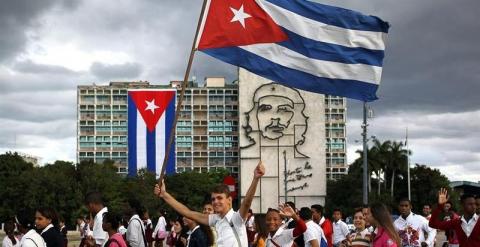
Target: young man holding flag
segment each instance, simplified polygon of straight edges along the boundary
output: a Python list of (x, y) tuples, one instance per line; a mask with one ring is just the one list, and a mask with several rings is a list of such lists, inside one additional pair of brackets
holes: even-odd
[(245, 224), (257, 185), (261, 178), (265, 173), (265, 169), (262, 161), (260, 161), (254, 171), (254, 177), (245, 197), (239, 209), (236, 213), (232, 207), (232, 199), (228, 186), (224, 185), (219, 185), (214, 188), (211, 194), (212, 204), (216, 213), (209, 215), (193, 211), (178, 201), (166, 191), (165, 183), (162, 182), (161, 187), (157, 184), (154, 190), (155, 195), (161, 198), (175, 210), (180, 214), (201, 224), (206, 225), (215, 226), (217, 236), (216, 243), (218, 247), (241, 247), (248, 246), (247, 234)]

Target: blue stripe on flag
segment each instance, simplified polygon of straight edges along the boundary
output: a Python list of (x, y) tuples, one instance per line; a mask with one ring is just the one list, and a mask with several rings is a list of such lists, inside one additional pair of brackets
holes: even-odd
[(287, 1), (283, 0), (266, 0), (273, 4), (310, 19), (330, 25), (348, 29), (381, 32), (388, 33), (389, 24), (377, 17), (364, 15), (358, 12), (346, 9), (322, 4), (304, 0), (291, 0)]
[[(167, 147), (169, 141), (169, 137), (172, 131), (175, 131), (173, 127), (173, 123), (175, 116), (175, 110), (176, 94), (169, 104), (166, 110), (165, 111), (165, 127), (167, 134), (166, 133), (165, 143), (165, 147)], [(171, 147), (169, 155), (169, 160), (167, 161), (166, 174), (174, 174), (175, 172), (175, 165), (176, 161), (175, 150), (175, 138), (174, 140)]]
[(147, 161), (147, 171), (155, 173), (156, 171), (156, 127), (151, 133), (147, 128), (145, 129), (146, 133), (146, 149), (147, 155), (146, 153)]
[(137, 154), (136, 135), (136, 131), (137, 125), (136, 127), (137, 119), (137, 109), (132, 98), (128, 95), (128, 119), (127, 123), (128, 127), (128, 176), (136, 176), (137, 174)]
[(299, 53), (305, 56), (316, 59), (351, 64), (363, 64), (377, 66), (382, 66), (384, 55), (384, 50), (372, 50), (364, 48), (353, 48), (317, 41), (303, 37), (284, 28), (283, 31), (289, 36), (289, 40), (277, 44)]
[(347, 97), (364, 101), (372, 101), (377, 99), (375, 93), (379, 85), (356, 80), (334, 79), (314, 76), (314, 75), (280, 65), (237, 47), (228, 47), (226, 48), (220, 48), (201, 50), (209, 55), (228, 63), (245, 68), (251, 72), (287, 86), (313, 92)]

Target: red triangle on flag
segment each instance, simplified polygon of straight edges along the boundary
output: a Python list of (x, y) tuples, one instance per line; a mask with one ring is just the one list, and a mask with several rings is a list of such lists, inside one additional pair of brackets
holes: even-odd
[(262, 8), (253, 0), (211, 0), (204, 26), (198, 45), (198, 50), (213, 48), (217, 48), (248, 45), (260, 43), (275, 43), (284, 41), (289, 38), (282, 30)]
[(168, 105), (176, 94), (175, 90), (165, 90), (161, 91), (157, 90), (143, 90), (141, 91), (129, 91), (129, 95), (133, 100), (135, 104), (138, 111), (141, 115), (146, 124), (148, 131), (151, 132), (155, 129), (157, 123), (165, 111)]

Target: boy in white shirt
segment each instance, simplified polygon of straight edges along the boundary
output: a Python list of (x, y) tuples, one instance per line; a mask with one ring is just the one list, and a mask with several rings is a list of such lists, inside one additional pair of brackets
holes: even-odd
[(305, 246), (306, 247), (327, 247), (327, 243), (326, 238), (321, 227), (312, 220), (312, 212), (310, 208), (306, 207), (302, 207), (299, 212), (299, 216), (305, 223), (307, 227), (306, 231), (303, 235)]

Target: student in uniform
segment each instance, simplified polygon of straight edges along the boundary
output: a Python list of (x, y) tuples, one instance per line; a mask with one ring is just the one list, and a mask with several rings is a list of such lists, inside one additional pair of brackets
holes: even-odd
[(103, 218), (102, 229), (108, 233), (109, 237), (107, 241), (104, 246), (105, 247), (127, 247), (127, 245), (123, 237), (117, 230), (119, 227), (119, 222), (121, 222), (121, 218), (117, 215), (110, 212), (106, 212), (108, 213), (105, 213)]
[(233, 199), (230, 194), (230, 189), (225, 185), (216, 186), (211, 193), (211, 198), (215, 213), (209, 215), (193, 211), (178, 201), (166, 191), (164, 182), (161, 183), (161, 187), (157, 184), (154, 190), (155, 195), (161, 198), (175, 210), (182, 215), (195, 221), (200, 224), (215, 226), (217, 234), (216, 243), (218, 247), (243, 247), (248, 246), (247, 233), (246, 234), (245, 222), (247, 218), (248, 211), (251, 205), (256, 189), (261, 177), (265, 174), (265, 168), (261, 160), (255, 169), (252, 182), (238, 211), (236, 213), (232, 207), (232, 203)]
[(64, 247), (64, 241), (59, 229), (59, 223), (57, 214), (55, 210), (51, 208), (47, 207), (41, 207), (36, 210), (35, 217), (35, 224), (38, 231), (40, 231), (40, 235), (42, 236), (46, 243), (46, 247)]
[[(266, 242), (266, 247), (291, 247), (293, 244), (295, 238), (301, 235), (305, 232), (307, 228), (303, 220), (299, 218), (295, 211), (289, 206), (286, 204), (280, 206), (279, 210), (275, 209), (268, 209), (266, 216), (266, 221), (267, 229), (269, 233)], [(285, 229), (281, 218), (292, 218), (296, 221), (296, 225), (294, 229)]]
[(46, 247), (46, 244), (43, 238), (35, 230), (35, 225), (33, 221), (34, 217), (33, 214), (28, 213), (28, 210), (24, 210), (26, 211), (19, 212), (16, 217), (16, 222), (18, 231), (23, 234), (23, 236), (20, 241), (20, 247)]

